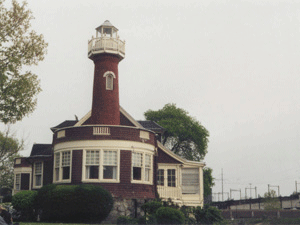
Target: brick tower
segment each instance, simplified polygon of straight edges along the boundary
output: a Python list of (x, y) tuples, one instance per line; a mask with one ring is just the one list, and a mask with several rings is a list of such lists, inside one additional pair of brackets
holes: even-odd
[(118, 34), (118, 29), (111, 24), (107, 19), (102, 25), (96, 28), (96, 38), (92, 37), (88, 45), (88, 57), (93, 61), (95, 66), (94, 73), (93, 99), (92, 106), (92, 112), (90, 124), (113, 125), (120, 125), (119, 91), (118, 78), (118, 64), (125, 56), (125, 42), (120, 40)]

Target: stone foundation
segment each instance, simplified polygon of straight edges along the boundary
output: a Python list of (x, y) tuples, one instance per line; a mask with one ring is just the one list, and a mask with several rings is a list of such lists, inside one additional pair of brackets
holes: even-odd
[(128, 199), (114, 198), (114, 206), (106, 220), (101, 223), (104, 224), (116, 224), (118, 216), (128, 216), (133, 218), (137, 218), (143, 216), (144, 216), (144, 212), (141, 208), (141, 206), (145, 203), (151, 199)]

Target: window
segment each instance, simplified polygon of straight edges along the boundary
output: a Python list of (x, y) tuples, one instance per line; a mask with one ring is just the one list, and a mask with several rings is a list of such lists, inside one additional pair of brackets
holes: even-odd
[(67, 152), (62, 152), (62, 172), (63, 170), (62, 178), (63, 180), (67, 180), (70, 179), (70, 155), (71, 155), (69, 151)]
[(106, 71), (108, 72), (104, 73), (103, 77), (107, 78), (106, 79), (106, 90), (113, 90), (113, 79), (116, 78), (115, 74), (111, 71)]
[(86, 151), (86, 179), (99, 179), (99, 172), (100, 156), (100, 152), (98, 151)]
[(135, 181), (139, 181), (143, 182), (143, 181), (147, 182), (151, 182), (152, 176), (151, 172), (152, 170), (152, 156), (149, 154), (133, 152), (132, 155), (132, 180)]
[(165, 186), (164, 185), (164, 170), (163, 169), (159, 169), (157, 172), (157, 185)]
[(15, 177), (15, 189), (17, 190), (21, 190), (21, 174), (16, 174)]
[(142, 172), (142, 166), (143, 166), (142, 162), (143, 158), (142, 157), (142, 153), (133, 153), (132, 157), (133, 173), (133, 180), (141, 180), (142, 176), (141, 178)]
[(42, 179), (43, 163), (41, 162), (38, 162), (34, 163), (34, 187), (41, 187), (42, 185)]
[(83, 176), (83, 181), (93, 182), (97, 181), (106, 182), (104, 181), (109, 182), (113, 181), (114, 182), (118, 180), (118, 151), (116, 150), (86, 150), (85, 152), (84, 169), (83, 174), (85, 174), (85, 176)]
[(71, 179), (71, 151), (63, 151), (65, 152), (61, 152), (55, 153), (54, 158), (54, 181), (60, 182), (58, 181), (70, 181)]
[(151, 164), (151, 155), (146, 154), (145, 157), (145, 181), (150, 181)]
[(106, 150), (107, 151), (104, 151), (103, 169), (103, 179), (116, 179), (117, 167), (117, 152), (115, 151), (110, 151)]
[(199, 194), (200, 189), (199, 180), (199, 168), (183, 168), (182, 171), (182, 193), (185, 194)]
[(171, 187), (175, 187), (176, 185), (176, 173), (175, 171), (177, 170), (173, 169), (169, 169), (167, 170), (168, 180), (168, 186)]

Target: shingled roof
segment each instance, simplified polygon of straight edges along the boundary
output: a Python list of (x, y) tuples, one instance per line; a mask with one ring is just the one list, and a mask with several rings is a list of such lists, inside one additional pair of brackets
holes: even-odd
[(139, 123), (146, 129), (154, 131), (156, 133), (163, 133), (165, 129), (156, 123), (157, 122), (151, 121), (138, 121), (138, 123)]
[(32, 148), (32, 150), (30, 156), (30, 157), (45, 156), (51, 156), (52, 152), (52, 145), (50, 144), (34, 144)]
[(56, 130), (61, 128), (74, 126), (78, 121), (76, 120), (65, 120), (65, 121), (54, 127), (50, 128), (52, 131), (53, 132), (57, 131)]

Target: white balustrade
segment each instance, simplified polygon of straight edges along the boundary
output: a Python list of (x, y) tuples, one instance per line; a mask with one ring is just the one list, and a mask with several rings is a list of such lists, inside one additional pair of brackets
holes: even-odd
[(183, 199), (182, 198), (182, 192), (180, 187), (168, 187), (157, 185), (157, 190), (160, 197), (161, 198), (169, 198), (179, 200)]
[(88, 52), (89, 56), (93, 54), (95, 54), (103, 52), (113, 53), (122, 55), (124, 58), (125, 52), (125, 42), (117, 38), (107, 37), (102, 37), (98, 38), (94, 38), (89, 41), (88, 46)]

